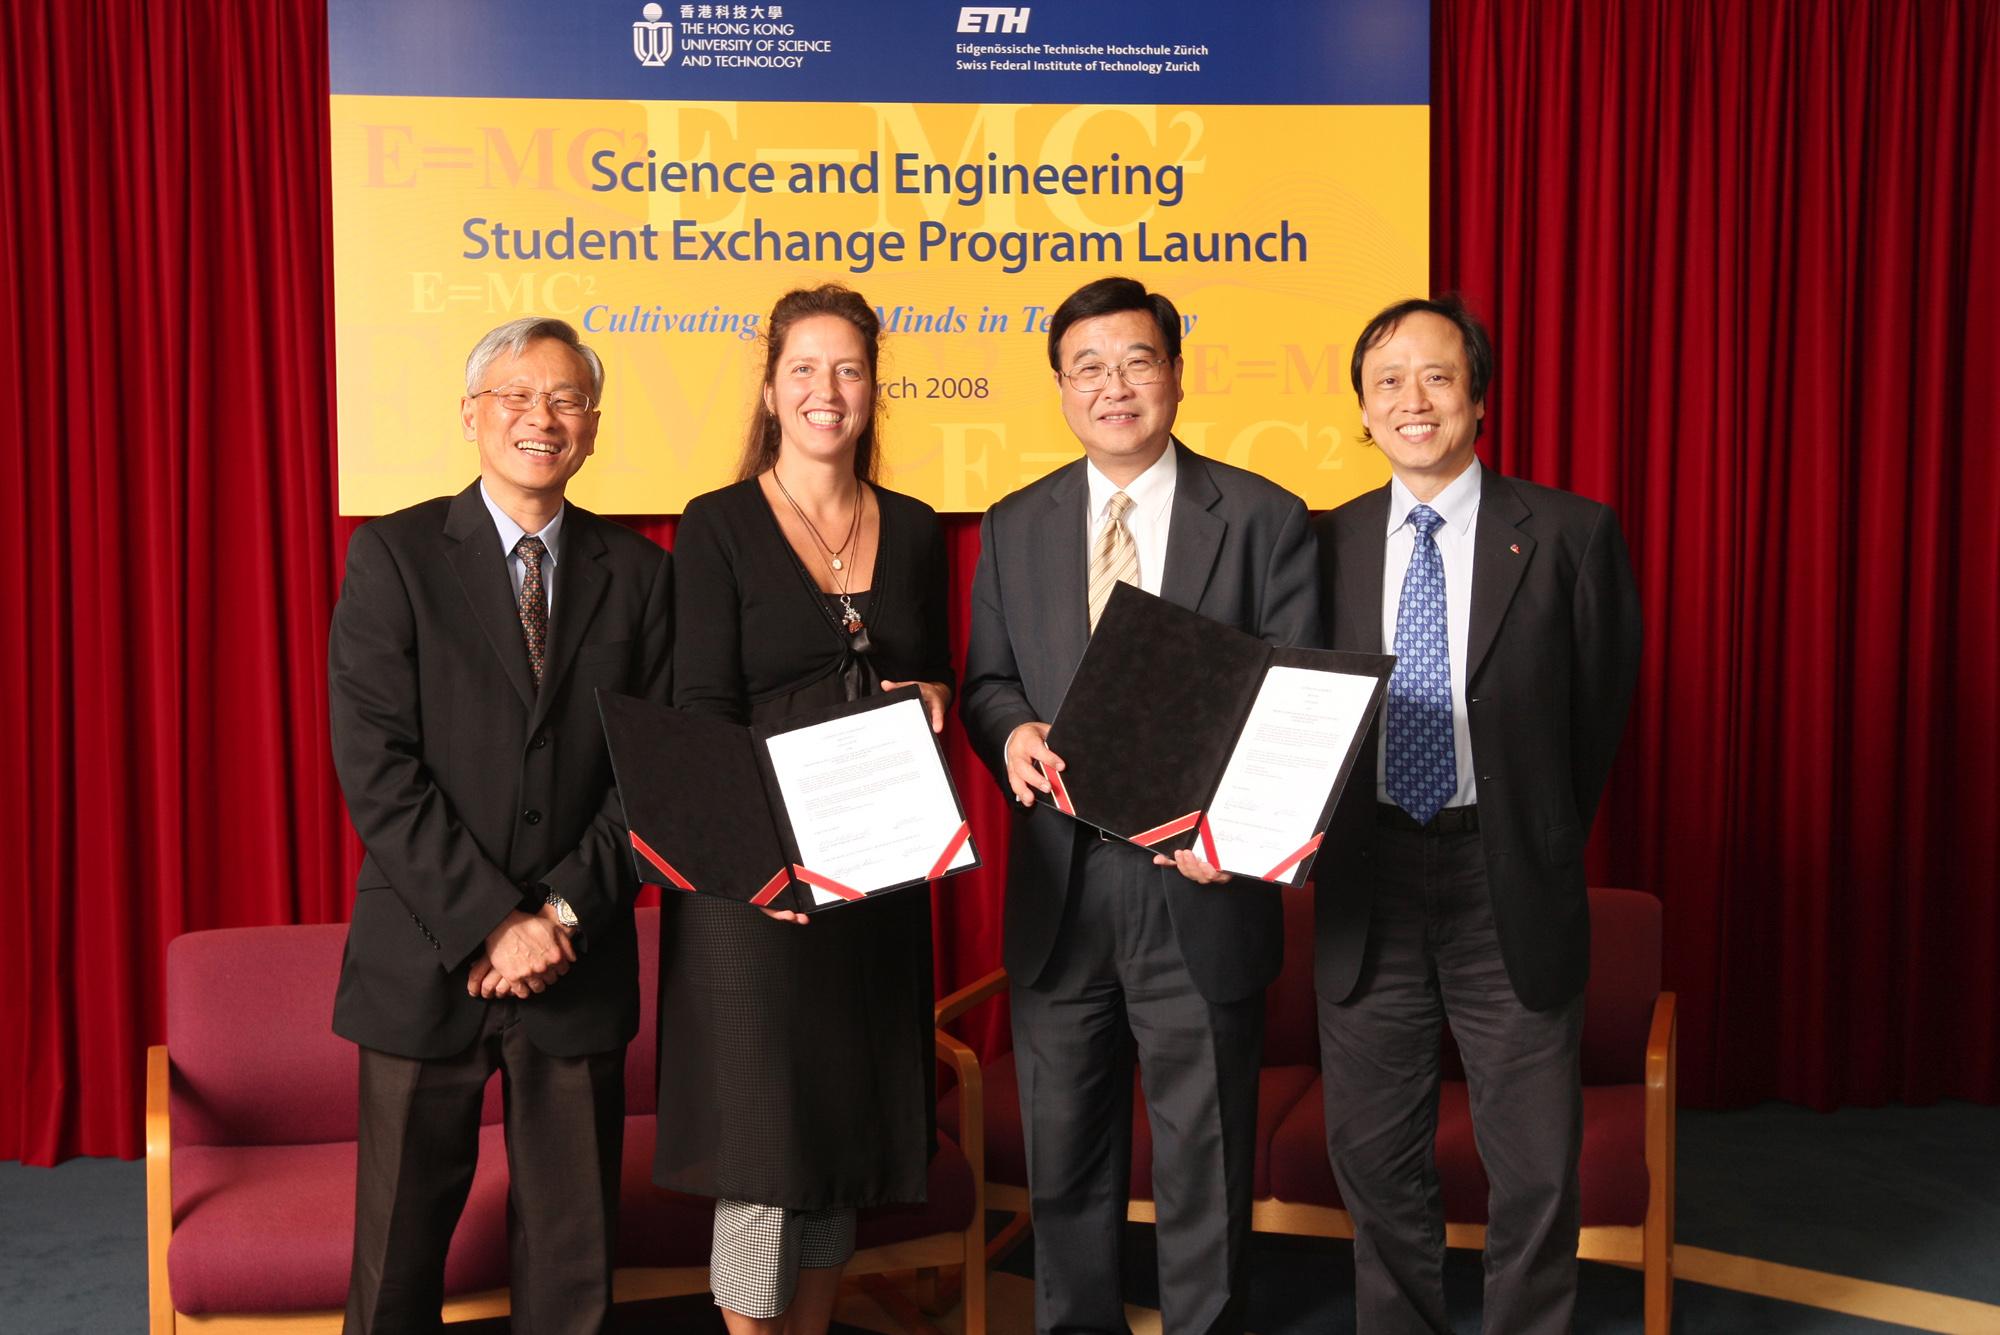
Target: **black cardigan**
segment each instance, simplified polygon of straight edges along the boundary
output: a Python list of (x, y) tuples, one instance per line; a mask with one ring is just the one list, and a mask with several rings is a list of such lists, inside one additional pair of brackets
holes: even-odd
[[(676, 616), (674, 700), (679, 707), (746, 723), (753, 704), (797, 690), (840, 668), (844, 634), (832, 626), (823, 607), (825, 599), (799, 562), (754, 478), (700, 496), (689, 502), (675, 538)], [(887, 680), (954, 682), (947, 639), (948, 574), (941, 529), (934, 511), (919, 500), (876, 486), (881, 529), (866, 611), (873, 669)]]

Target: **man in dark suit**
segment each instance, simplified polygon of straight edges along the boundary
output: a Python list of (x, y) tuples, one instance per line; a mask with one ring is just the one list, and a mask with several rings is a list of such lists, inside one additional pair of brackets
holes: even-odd
[(1622, 730), (1639, 658), (1639, 605), (1618, 522), (1606, 505), (1483, 470), (1474, 454), (1494, 359), (1485, 331), (1457, 301), (1409, 300), (1382, 311), (1356, 340), (1351, 372), (1368, 434), (1389, 459), (1393, 480), (1318, 520), (1328, 648), (1398, 655), (1385, 712), (1344, 791), (1318, 865), (1316, 973), (1329, 1150), (1343, 1199), (1354, 1216), (1358, 1329), (1364, 1335), (1449, 1332), (1442, 1283), (1444, 1224), (1433, 1155), (1442, 1024), (1448, 1020), (1467, 1072), (1475, 1131), (1490, 1183), (1484, 1329), (1508, 1334), (1568, 1332), (1575, 1293), (1581, 1105), (1578, 1058), (1590, 942), (1582, 851)]
[(1220, 874), (1186, 851), (1166, 859), (1097, 835), (1036, 799), (1050, 788), (1038, 766), (1062, 767), (1044, 741), (1112, 585), (1121, 580), (1279, 644), (1310, 644), (1317, 635), (1317, 597), (1307, 516), (1301, 500), (1260, 477), (1197, 455), (1170, 437), (1181, 390), (1180, 317), (1169, 300), (1128, 279), (1106, 278), (1074, 292), (1053, 314), (1047, 342), (1065, 417), (1086, 456), (999, 501), (983, 519), (962, 714), (976, 749), (1017, 801), (1006, 896), (1005, 945), (1036, 1244), (1036, 1322), (1041, 1331), (1124, 1331), (1120, 1246), (1129, 1187), (1132, 1068), (1137, 1055), (1153, 1130), (1161, 1310), (1169, 1333), (1240, 1330), (1264, 990), (1282, 959), (1282, 913), (1277, 890), (1257, 883), (1216, 886)]
[(461, 421), (479, 451), (480, 479), (465, 490), (369, 522), (354, 533), (330, 635), (331, 747), (352, 818), (366, 850), (335, 1006), (334, 1030), (361, 1046), (356, 1236), (346, 1327), (351, 1333), (438, 1329), (446, 1251), (474, 1173), (483, 1089), (493, 1068), (505, 1070), (514, 1329), (538, 1332), (598, 1331), (610, 1303), (622, 1136), (624, 1047), (637, 1028), (637, 959), (632, 907), (637, 890), (593, 693), (601, 688), (668, 701), (672, 583), (667, 555), (653, 543), (563, 501), (566, 484), (593, 451), (603, 379), (601, 364), (566, 322), (529, 317), (491, 331), (469, 356)]

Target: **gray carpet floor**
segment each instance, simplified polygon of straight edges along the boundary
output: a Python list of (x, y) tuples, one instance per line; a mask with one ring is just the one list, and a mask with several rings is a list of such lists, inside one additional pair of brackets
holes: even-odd
[[(1680, 1114), (1677, 1240), (1679, 1244), (2000, 1305), (2000, 1109), (1962, 1104), (1814, 1113), (1792, 1106), (1771, 1104), (1729, 1113)], [(1345, 1335), (1353, 1330), (1352, 1245), (1319, 1239), (1259, 1238), (1254, 1255), (1249, 1329), (1260, 1335)], [(1684, 1281), (1675, 1287), (1675, 1329), (1683, 1335), (1869, 1335), (1910, 1329)], [(1582, 1265), (1576, 1328), (1587, 1335), (1642, 1335), (1642, 1276), (1617, 1266)], [(1457, 1335), (1478, 1335), (1482, 1272), (1479, 1254), (1454, 1251), (1447, 1260), (1447, 1295)], [(1132, 1301), (1150, 1306), (1155, 1288), (1149, 1230), (1131, 1230), (1125, 1287)]]
[[(1683, 1244), (2000, 1305), (2000, 1109), (1958, 1104), (1817, 1114), (1776, 1104), (1730, 1113), (1681, 1114), (1678, 1240)], [(143, 1165), (111, 1160), (76, 1160), (51, 1170), (0, 1163), (0, 1335), (95, 1335), (146, 1329)], [(1344, 1335), (1352, 1330), (1352, 1251), (1345, 1242), (1259, 1237), (1254, 1252), (1250, 1329), (1260, 1335)], [(1684, 1282), (1676, 1292), (1676, 1330), (1686, 1335), (1856, 1335), (1907, 1329)], [(1641, 1280), (1635, 1271), (1584, 1265), (1577, 1330), (1593, 1335), (1639, 1335)], [(691, 1299), (620, 1312), (618, 1331), (721, 1330), (706, 1299)], [(1476, 1333), (1481, 1264), (1476, 1254), (1453, 1253), (1446, 1276), (1456, 1328)], [(1150, 1229), (1134, 1227), (1127, 1238), (1128, 1300), (1151, 1306), (1155, 1289)], [(1032, 1247), (1022, 1247), (1001, 1268), (1021, 1275), (1032, 1271)], [(483, 1323), (465, 1335), (498, 1335), (500, 1323)]]

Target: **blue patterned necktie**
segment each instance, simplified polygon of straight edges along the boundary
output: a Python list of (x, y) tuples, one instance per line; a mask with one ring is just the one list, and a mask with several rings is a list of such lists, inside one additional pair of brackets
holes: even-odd
[(1397, 661), (1389, 684), (1385, 766), (1386, 789), (1391, 799), (1419, 823), (1428, 823), (1457, 790), (1453, 731), (1446, 592), (1443, 561), (1434, 536), (1444, 520), (1426, 504), (1412, 507), (1406, 522), (1415, 531), (1412, 554), (1401, 590), (1394, 644)]

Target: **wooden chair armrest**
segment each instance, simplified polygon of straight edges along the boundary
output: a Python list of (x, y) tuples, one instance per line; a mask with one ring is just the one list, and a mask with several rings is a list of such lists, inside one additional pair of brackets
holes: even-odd
[(1004, 968), (999, 968), (938, 1001), (935, 1008), (934, 1024), (940, 1027), (958, 1018), (975, 1006), (998, 995), (1008, 985), (1008, 976)]
[(145, 1128), (148, 1303), (150, 1335), (173, 1335), (175, 1320), (168, 1277), (167, 1256), (172, 1229), (169, 1097), (170, 1063), (165, 1045), (153, 1045), (147, 1051)]
[(1671, 1104), (1677, 1082), (1677, 999), (1675, 993), (1662, 991), (1656, 1000), (1646, 1051), (1645, 1078), (1649, 1100), (1658, 1092), (1665, 1092)]
[[(937, 1061), (953, 1070), (959, 1090), (957, 1140), (968, 1164), (972, 1197), (970, 1214), (962, 1235), (963, 1261), (955, 1280), (937, 1269), (919, 1270), (920, 1291), (928, 1295), (903, 1323), (905, 1329), (929, 1331), (936, 1335), (936, 1329), (922, 1318), (925, 1311), (935, 1316), (962, 1300), (966, 1335), (986, 1335), (987, 1300), (983, 1080), (977, 1055), (972, 1048), (940, 1027), (934, 1034)], [(974, 984), (976, 989), (1005, 979), (1002, 972)]]
[(974, 1219), (983, 1220), (984, 1202), (984, 1177), (983, 1079), (976, 1053), (967, 1045), (940, 1028), (935, 1033), (937, 1058), (954, 1069), (959, 1089), (959, 1122), (957, 1140), (970, 1165), (975, 1196)]
[(1643, 1231), (1645, 1283), (1646, 1331), (1662, 1335), (1671, 1329), (1672, 1285), (1676, 1223), (1677, 1173), (1677, 999), (1673, 992), (1662, 992), (1657, 998), (1647, 1046), (1645, 1070), (1645, 1158), (1650, 1182), (1646, 1222)]

